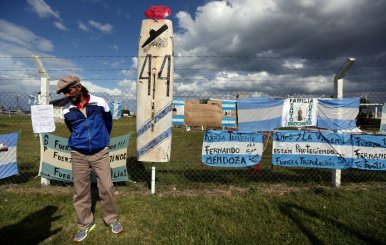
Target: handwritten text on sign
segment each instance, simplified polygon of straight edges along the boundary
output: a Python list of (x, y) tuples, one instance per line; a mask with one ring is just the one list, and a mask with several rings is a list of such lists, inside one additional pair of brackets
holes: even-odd
[(263, 151), (263, 140), (262, 133), (242, 133), (219, 130), (218, 131), (210, 130), (205, 133), (203, 142), (202, 153), (202, 163), (210, 166), (233, 167), (245, 167), (255, 165), (259, 163), (261, 159)]
[(299, 127), (312, 126), (316, 125), (316, 111), (317, 99), (309, 98), (290, 98), (285, 100), (283, 109), (282, 118), (282, 127)]
[(314, 131), (289, 131), (275, 131), (273, 135), (272, 164), (280, 166), (294, 166), (305, 167), (322, 168), (345, 169), (351, 167), (352, 148), (351, 139), (351, 134), (345, 133), (322, 132)]
[(51, 132), (55, 131), (54, 115), (53, 110), (53, 105), (35, 105), (31, 106), (31, 117), (33, 129), (34, 134), (35, 133), (40, 133)]
[[(72, 181), (72, 169), (71, 148), (67, 146), (68, 142), (67, 138), (60, 137), (52, 134), (47, 133), (45, 134), (41, 134), (41, 163), (39, 173), (40, 176), (50, 179), (62, 181)], [(121, 136), (112, 138), (111, 137), (109, 147), (109, 157), (111, 169), (112, 181), (115, 182), (128, 180), (128, 174), (126, 165), (127, 157), (127, 149), (129, 142), (130, 134)]]
[(352, 135), (353, 149), (353, 168), (356, 168), (366, 170), (381, 170), (386, 171), (386, 136), (382, 135)]

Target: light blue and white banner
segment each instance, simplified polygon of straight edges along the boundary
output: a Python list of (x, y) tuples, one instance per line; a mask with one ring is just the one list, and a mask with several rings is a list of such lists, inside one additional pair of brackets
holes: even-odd
[(18, 133), (16, 132), (14, 133), (4, 134), (0, 135), (0, 179), (2, 179), (13, 175), (17, 175), (18, 173), (17, 158), (17, 147)]
[[(73, 182), (72, 171), (72, 166), (71, 149), (68, 145), (68, 139), (66, 138), (47, 133), (40, 134), (41, 148), (41, 154), (39, 176), (53, 180), (69, 182)], [(127, 149), (131, 133), (116, 137), (110, 139), (109, 148), (109, 157), (111, 169), (112, 182), (124, 181), (128, 181), (128, 175), (126, 163), (127, 159)]]
[(282, 131), (275, 131), (273, 134), (272, 164), (278, 166), (285, 166), (321, 168), (342, 169), (346, 169), (351, 167), (352, 150), (351, 137), (351, 133), (341, 133), (327, 132), (311, 131), (289, 130), (284, 130)]
[(382, 113), (380, 127), (379, 133), (384, 134), (386, 134), (386, 105), (384, 104), (382, 108)]
[(112, 118), (115, 119), (120, 119), (122, 115), (122, 113), (123, 107), (121, 102), (111, 102), (109, 105), (110, 111), (112, 115)]
[(281, 127), (282, 112), (284, 100), (277, 100), (269, 98), (237, 98), (238, 124), (238, 130), (241, 132), (271, 131), (273, 129)]
[(353, 162), (352, 167), (354, 168), (366, 170), (379, 170), (386, 171), (386, 136), (380, 135), (352, 135), (353, 149)]
[(319, 99), (318, 103), (317, 118), (317, 128), (324, 128), (332, 130), (347, 130), (356, 128), (356, 118), (359, 112), (360, 98), (356, 96), (355, 98), (351, 98), (327, 99)]
[(184, 125), (184, 111), (185, 101), (182, 99), (173, 99), (172, 106), (172, 125)]
[(221, 130), (208, 130), (204, 135), (202, 151), (202, 163), (209, 166), (222, 167), (246, 167), (258, 164), (262, 158), (263, 150), (263, 137), (261, 132), (257, 133), (244, 133)]
[(234, 100), (222, 100), (222, 109), (223, 113), (222, 122), (222, 127), (236, 127), (236, 101)]

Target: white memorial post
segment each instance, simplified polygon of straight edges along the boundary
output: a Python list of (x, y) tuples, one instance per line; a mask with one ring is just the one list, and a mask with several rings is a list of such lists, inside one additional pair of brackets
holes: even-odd
[[(32, 57), (35, 63), (39, 73), (41, 77), (40, 96), (38, 98), (38, 104), (43, 105), (48, 105), (50, 100), (49, 87), (49, 77), (47, 72), (39, 56), (36, 55), (32, 56)], [(50, 180), (42, 177), (41, 180), (41, 185), (44, 186), (49, 186), (50, 184)]]
[[(334, 80), (334, 97), (337, 98), (343, 98), (343, 79), (348, 71), (356, 60), (355, 58), (348, 58), (345, 63), (344, 65), (339, 72), (335, 75)], [(333, 185), (336, 187), (340, 187), (341, 183), (341, 169), (334, 169), (332, 173)]]

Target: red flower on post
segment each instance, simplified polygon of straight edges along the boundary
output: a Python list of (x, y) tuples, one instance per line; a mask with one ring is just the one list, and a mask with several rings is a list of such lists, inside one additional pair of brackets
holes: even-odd
[(145, 12), (145, 16), (149, 18), (150, 19), (162, 19), (166, 18), (166, 17), (171, 15), (171, 12), (169, 8), (165, 6), (152, 6), (147, 10)]

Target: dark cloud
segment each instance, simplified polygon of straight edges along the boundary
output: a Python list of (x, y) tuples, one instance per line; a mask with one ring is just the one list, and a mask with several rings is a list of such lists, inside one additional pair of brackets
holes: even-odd
[[(277, 0), (269, 1), (231, 0), (229, 1), (211, 1), (198, 8), (194, 16), (184, 12), (177, 13), (178, 25), (184, 31), (175, 35), (176, 53), (186, 57), (176, 58), (176, 72), (182, 76), (192, 77), (202, 74), (213, 77), (210, 88), (207, 82), (196, 81), (195, 86), (215, 90), (239, 90), (250, 89), (271, 91), (314, 92), (315, 86), (319, 86), (321, 92), (333, 92), (333, 76), (341, 68), (348, 57), (353, 57), (357, 59), (346, 77), (345, 91), (381, 91), (386, 89), (385, 69), (386, 59), (386, 14), (386, 1), (334, 0), (299, 0), (295, 1)], [(232, 73), (232, 79), (228, 78), (229, 84), (215, 80), (220, 72)], [(268, 74), (260, 82), (255, 81), (263, 71)], [(326, 83), (320, 82), (321, 76)], [(189, 67), (193, 70), (183, 70)]]

